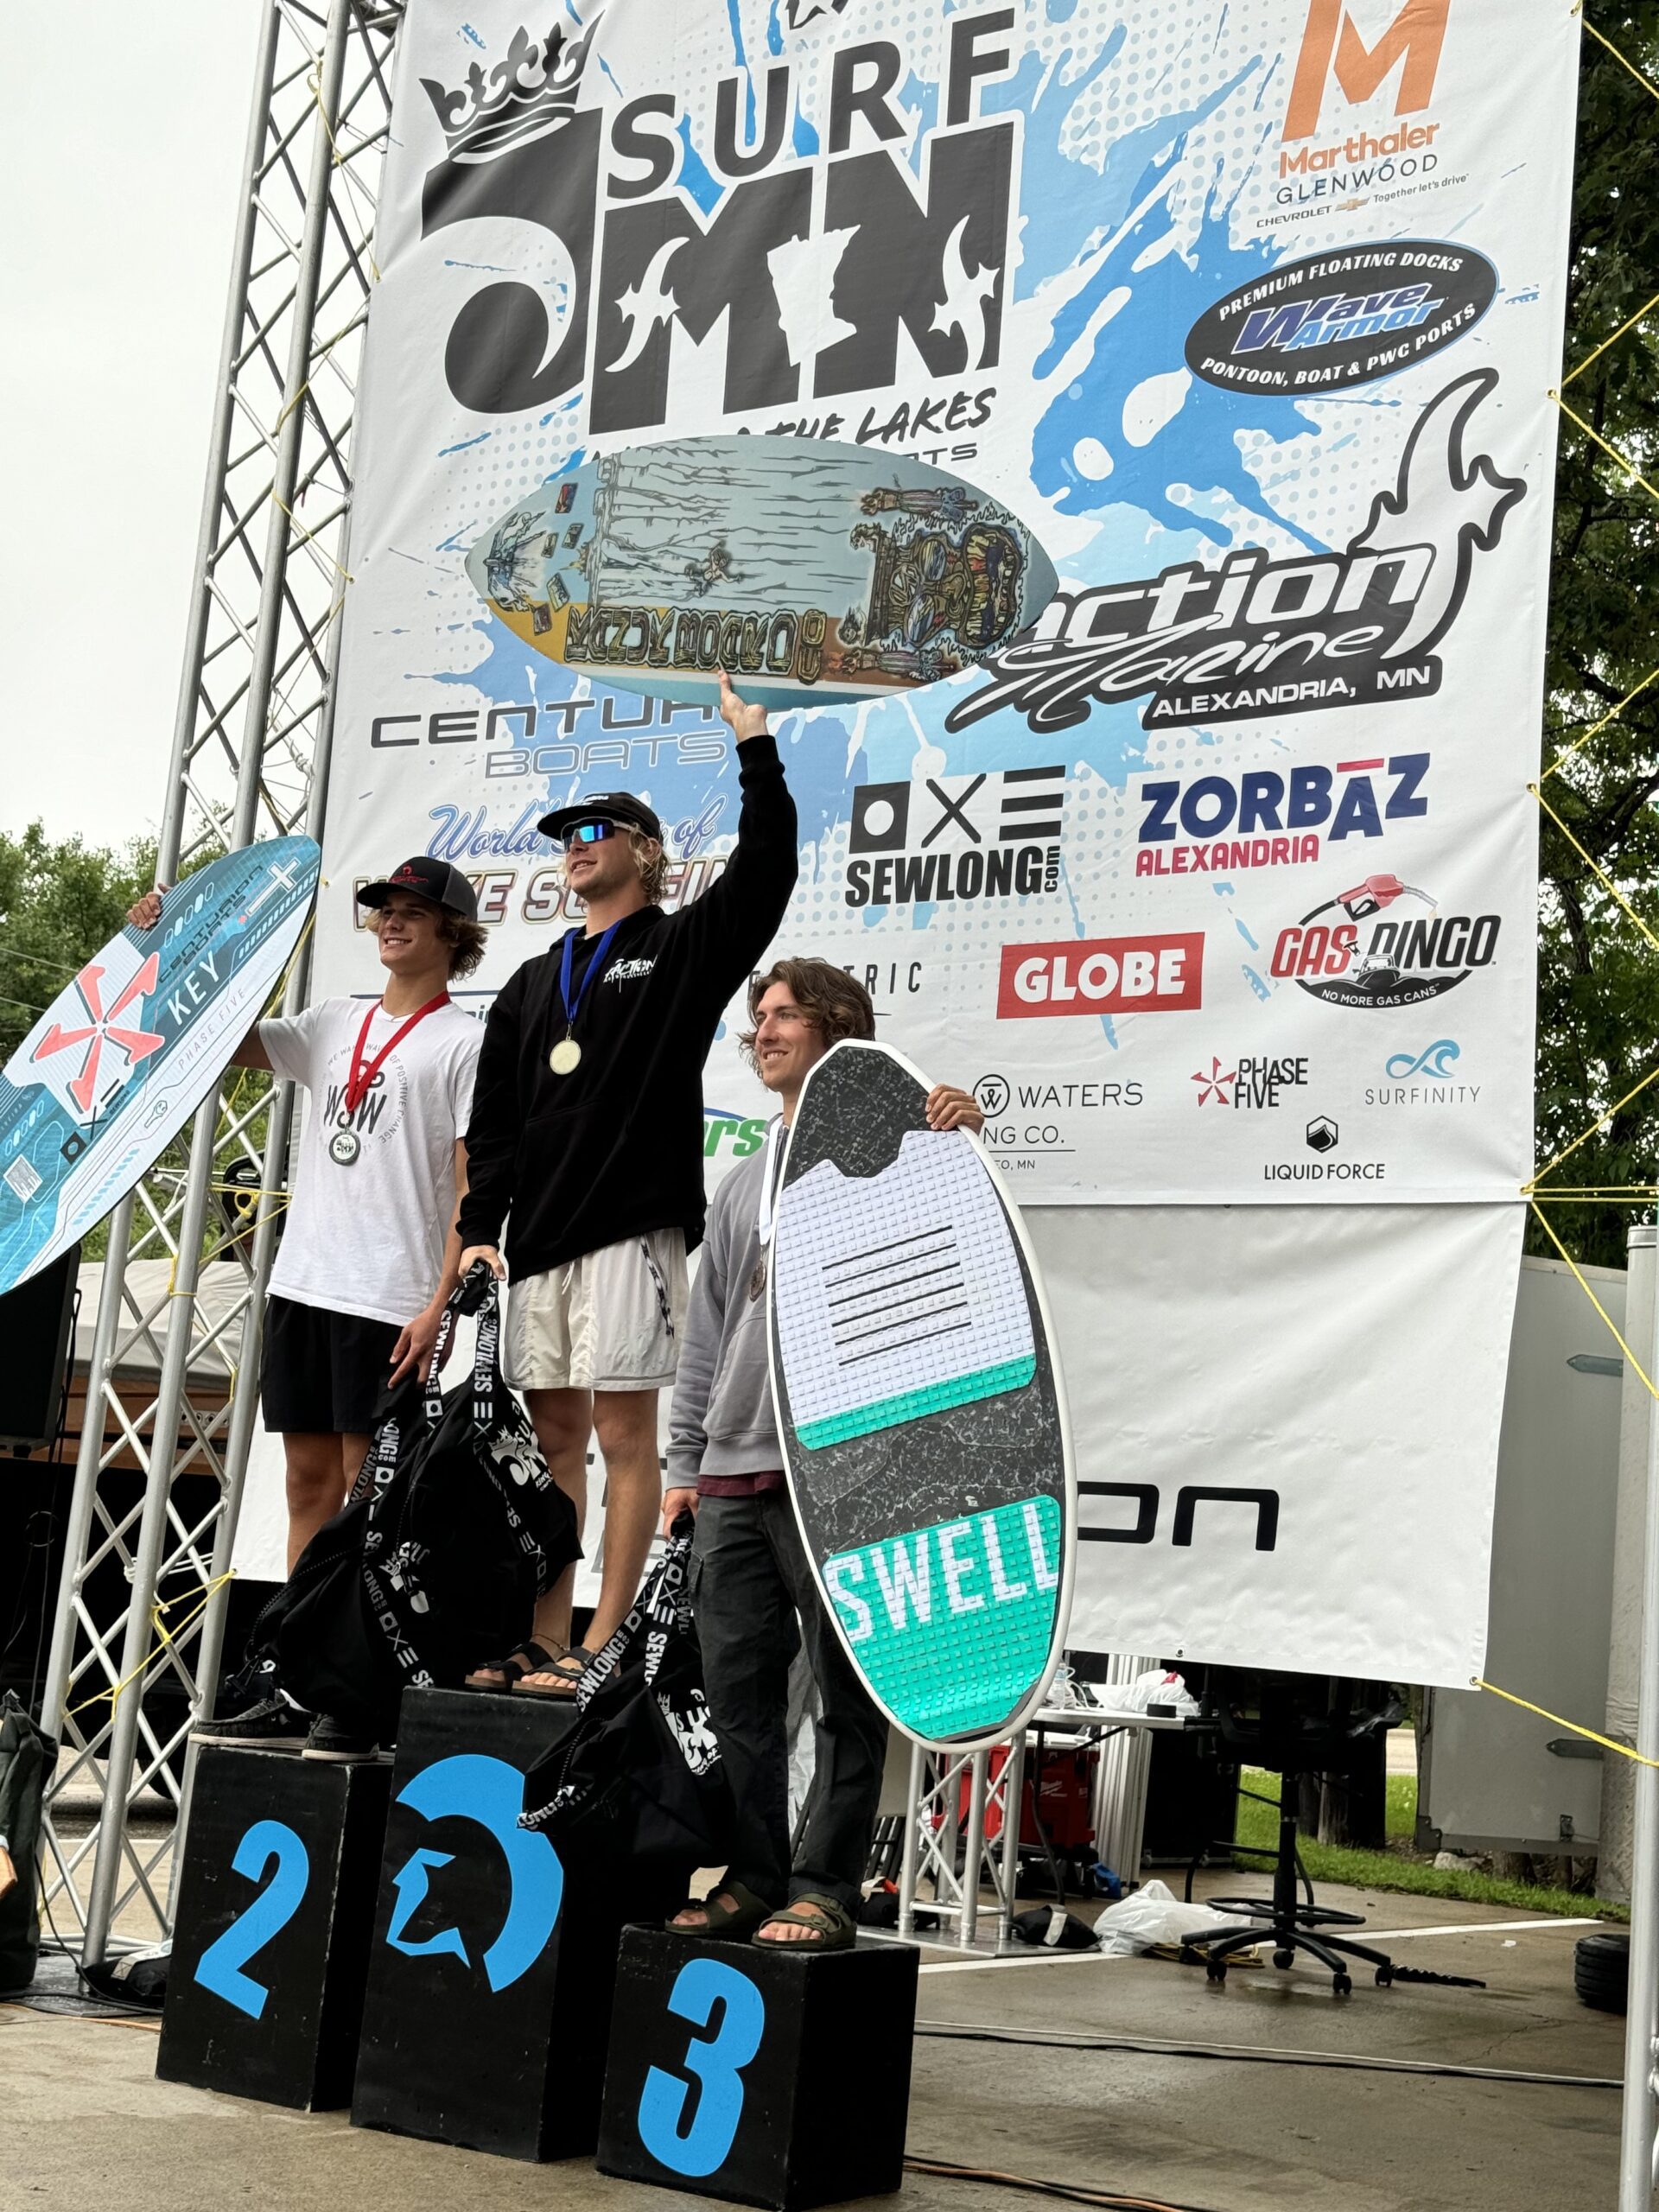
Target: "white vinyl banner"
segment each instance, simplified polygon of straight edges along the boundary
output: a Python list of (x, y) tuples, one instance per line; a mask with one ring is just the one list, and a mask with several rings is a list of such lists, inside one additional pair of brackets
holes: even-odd
[[(1196, 1573), (1217, 1508), (1172, 1537), (1181, 1465), (1141, 1472), (1111, 1420), (1121, 1369), (1084, 1346), (1206, 1345), (1218, 1459), (1266, 1453), (1297, 1351), (1267, 1318), (1276, 1297), (1357, 1325), (1348, 1362), (1321, 1363), (1270, 1558), (1310, 1561), (1339, 1503), (1357, 1563), (1389, 1529), (1433, 1553), (1449, 1465), (1484, 1526), (1503, 1366), (1421, 1346), (1440, 1443), (1400, 1456), (1396, 1343), (1441, 1271), (1437, 1236), (1508, 1253), (1530, 1156), (1537, 745), (1578, 35), (1569, 0), (410, 0), (377, 238), (315, 973), (321, 992), (374, 988), (373, 948), (353, 926), (353, 885), (422, 850), (465, 868), (494, 927), (476, 1003), (576, 918), (537, 819), (585, 790), (632, 788), (668, 825), (671, 906), (696, 897), (725, 864), (737, 826), (736, 764), (712, 710), (632, 698), (543, 655), (515, 573), (482, 596), (465, 564), (527, 498), (575, 462), (664, 441), (745, 432), (839, 442), (944, 471), (1020, 518), (1052, 558), (1061, 590), (1033, 630), (922, 690), (776, 718), (800, 823), (801, 880), (776, 950), (831, 957), (868, 983), (885, 1037), (931, 1072), (974, 1088), (1013, 1196), (1029, 1206), (1158, 1209), (1140, 1235), (1091, 1213), (1048, 1255), (1085, 1477), (1169, 1491), (1154, 1541), (1085, 1545), (1078, 1619), (1099, 1647), (1313, 1654), (1318, 1637), (1238, 1637), (1239, 1618), (1291, 1601), (1230, 1535), (1213, 1582)], [(663, 650), (751, 667), (765, 625), (743, 607), (744, 550), (702, 527), (687, 493), (686, 588), (718, 595), (721, 621), (662, 624)], [(922, 514), (881, 611), (919, 651), (959, 607), (968, 557), (960, 512)], [(1484, 1611), (1484, 1538), (1440, 1575), (1433, 1635), (1371, 1636), (1360, 1644), (1417, 1680), (1464, 1680)], [(1256, 1300), (1250, 1328), (1201, 1336), (1164, 1256), (1203, 1249), (1212, 1206), (1245, 1207), (1218, 1236)], [(704, 1081), (709, 1180), (760, 1142), (766, 1096), (739, 1057), (732, 1007)], [(587, 635), (637, 653), (662, 610), (597, 601)], [(1427, 1205), (1483, 1201), (1461, 1227), (1431, 1228)], [(1362, 1231), (1328, 1201), (1400, 1207)], [(1127, 1283), (1147, 1281), (1161, 1303), (1126, 1318)]]
[[(1063, 588), (1033, 636), (920, 693), (779, 718), (801, 826), (802, 880), (779, 948), (830, 955), (867, 980), (893, 1042), (976, 1089), (1014, 1194), (1026, 1203), (1511, 1197), (1529, 1166), (1535, 760), (1578, 34), (1568, 0), (1026, 0), (920, 8), (893, 0), (585, 0), (525, 20), (524, 0), (413, 0), (402, 38), (371, 326), (319, 951), (325, 988), (367, 981), (371, 952), (349, 948), (352, 881), (428, 849), (478, 874), (495, 932), (485, 990), (569, 924), (538, 816), (584, 789), (628, 785), (670, 823), (676, 900), (703, 888), (735, 833), (735, 768), (717, 722), (606, 691), (524, 644), (467, 578), (466, 552), (575, 457), (738, 429), (839, 441), (949, 470), (1014, 511), (1046, 545)], [(751, 1144), (760, 1097), (728, 1032), (709, 1063), (710, 1160)], [(952, 523), (918, 518), (906, 633), (925, 638), (951, 580)], [(697, 592), (724, 555), (689, 512), (684, 553)], [(741, 612), (742, 548), (719, 596)]]

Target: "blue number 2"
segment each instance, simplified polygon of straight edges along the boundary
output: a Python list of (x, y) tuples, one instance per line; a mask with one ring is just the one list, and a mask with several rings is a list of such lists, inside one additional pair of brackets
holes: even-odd
[(717, 2004), (724, 2006), (718, 2029), (711, 2038), (691, 2038), (683, 2063), (700, 2090), (690, 2126), (681, 2131), (690, 2084), (653, 2064), (647, 2075), (639, 2105), (639, 2124), (641, 2143), (662, 2164), (683, 2176), (699, 2177), (715, 2172), (728, 2155), (741, 2120), (745, 2094), (739, 2070), (755, 2056), (765, 2030), (765, 2003), (759, 1989), (747, 1975), (717, 1960), (700, 1955), (682, 1967), (668, 2000), (668, 2011), (705, 2028)]
[(266, 1819), (254, 1823), (243, 1836), (232, 1859), (233, 1872), (253, 1882), (262, 1881), (273, 1859), (276, 1871), (268, 1885), (203, 1953), (195, 1967), (194, 1980), (255, 2020), (261, 2018), (270, 1992), (240, 1969), (289, 1923), (305, 1895), (309, 1876), (308, 1855), (299, 1834), (283, 1823)]

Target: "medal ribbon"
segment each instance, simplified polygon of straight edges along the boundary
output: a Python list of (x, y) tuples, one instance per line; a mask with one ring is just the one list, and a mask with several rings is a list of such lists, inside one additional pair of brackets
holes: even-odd
[(611, 943), (621, 924), (620, 920), (604, 931), (591, 957), (573, 1004), (571, 994), (574, 949), (577, 932), (573, 930), (564, 939), (560, 971), (560, 993), (567, 1023), (567, 1035), (571, 1034), (591, 985), (605, 969)]
[(343, 1103), (347, 1114), (355, 1114), (373, 1079), (390, 1056), (423, 1020), (451, 1001), (447, 990), (437, 995), (404, 1022), (372, 1059), (365, 1065), (364, 1053), (374, 1014), (383, 1008), (372, 1005), (365, 1014), (353, 1054)]
[(785, 1138), (781, 1115), (771, 1118), (765, 1140), (768, 1154), (762, 1170), (762, 1185), (757, 1218), (758, 1238), (763, 1250), (769, 1246), (772, 1235), (777, 1190), (785, 1145)]

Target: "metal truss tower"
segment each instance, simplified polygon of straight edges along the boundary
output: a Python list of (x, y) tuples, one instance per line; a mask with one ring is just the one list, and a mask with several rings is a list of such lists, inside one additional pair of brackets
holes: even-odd
[[(264, 0), (188, 627), (160, 842), (159, 875), (169, 883), (193, 863), (269, 836), (321, 829), (352, 485), (351, 458), (359, 365), (375, 268), (372, 251), (402, 0)], [(259, 1229), (213, 1269), (238, 1271), (209, 1315), (196, 1296), (213, 1191), (251, 1166), (266, 1195), (285, 1185), (291, 1099), (286, 1085), (253, 1096), (228, 1080), (187, 1132), (188, 1166), (161, 1165), (111, 1217), (41, 1718), (64, 1745), (47, 1805), (41, 1886), (53, 1925), (86, 1961), (105, 1957), (118, 1919), (126, 1941), (156, 1941), (170, 1927), (173, 1885), (160, 1875), (172, 1839), (143, 1838), (129, 1827), (134, 1803), (149, 1790), (172, 1799), (183, 1824), (194, 1770), (175, 1694), (181, 1685), (188, 1714), (211, 1709), (223, 1638), (229, 1561), (254, 1417), (264, 1289), (274, 1248), (274, 1204), (262, 1198)], [(125, 1594), (113, 1618), (89, 1602), (93, 1575), (106, 1590), (117, 1569)], [(105, 1471), (124, 1452), (143, 1470), (142, 1494)], [(191, 1495), (203, 1475), (212, 1478), (212, 1505), (192, 1516)], [(289, 978), (289, 1003), (303, 1002), (303, 962)], [(172, 1693), (162, 1719), (152, 1693), (164, 1681)], [(74, 1833), (89, 1798), (96, 1807), (89, 1833)]]

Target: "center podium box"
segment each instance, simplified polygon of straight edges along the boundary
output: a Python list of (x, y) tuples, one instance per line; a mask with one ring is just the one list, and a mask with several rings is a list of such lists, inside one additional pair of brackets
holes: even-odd
[(531, 1697), (434, 1690), (405, 1692), (393, 1771), (352, 2115), (353, 2123), (531, 2161), (590, 2154), (597, 2142), (604, 2066), (620, 1929), (628, 1920), (666, 1916), (684, 1896), (684, 1872), (634, 1876), (626, 1860), (564, 1862), (548, 1837), (518, 1827), (524, 1776), (576, 1723), (574, 1705)]

